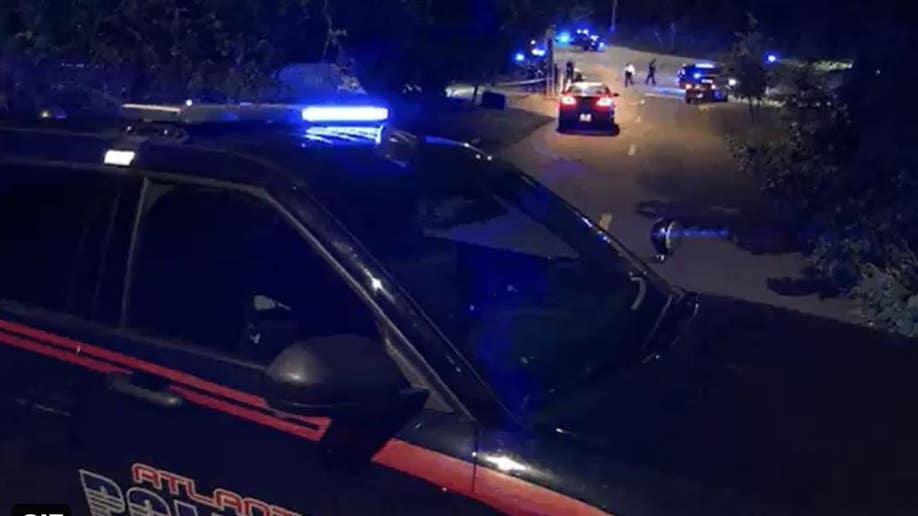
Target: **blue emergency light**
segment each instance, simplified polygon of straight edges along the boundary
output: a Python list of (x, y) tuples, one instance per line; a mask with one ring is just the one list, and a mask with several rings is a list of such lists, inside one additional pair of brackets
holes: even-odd
[(546, 54), (546, 50), (541, 48), (536, 47), (531, 50), (533, 55), (537, 57), (541, 57), (545, 55)]
[(303, 107), (301, 114), (304, 121), (313, 123), (320, 122), (328, 123), (341, 122), (385, 122), (388, 118), (389, 114), (387, 108), (379, 106), (363, 105), (316, 105)]
[(514, 57), (514, 61), (520, 63), (518, 62), (523, 62), (525, 59), (525, 55), (522, 53), (516, 53)]
[(558, 37), (558, 41), (563, 44), (568, 44), (571, 40), (571, 35), (568, 31), (564, 31), (559, 33)]

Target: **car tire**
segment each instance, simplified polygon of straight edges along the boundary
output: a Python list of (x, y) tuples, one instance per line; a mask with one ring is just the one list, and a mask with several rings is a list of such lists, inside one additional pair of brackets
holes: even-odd
[(565, 133), (569, 132), (570, 128), (570, 124), (568, 123), (563, 122), (559, 121), (557, 127), (557, 132), (561, 133)]

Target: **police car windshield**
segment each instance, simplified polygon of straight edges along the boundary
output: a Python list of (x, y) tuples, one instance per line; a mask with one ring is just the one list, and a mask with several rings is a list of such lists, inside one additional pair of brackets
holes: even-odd
[(586, 220), (539, 185), (503, 165), (483, 159), (458, 159), (454, 154), (418, 166), (324, 174), (310, 179), (311, 190), (387, 269), (428, 316), (465, 355), (511, 409), (521, 409), (525, 403), (591, 372), (596, 367), (616, 361), (630, 342), (649, 333), (660, 311), (655, 306), (642, 315), (632, 309), (634, 289), (627, 271), (635, 266), (615, 250)]
[(685, 73), (692, 75), (697, 73), (703, 76), (716, 76), (721, 74), (721, 68), (717, 67), (704, 67), (695, 65), (685, 66)]

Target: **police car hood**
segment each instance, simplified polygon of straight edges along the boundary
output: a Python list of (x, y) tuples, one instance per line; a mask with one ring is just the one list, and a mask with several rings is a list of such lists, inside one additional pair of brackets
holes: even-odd
[(918, 346), (865, 328), (767, 306), (719, 297), (703, 297), (700, 311), (687, 336), (656, 363), (613, 374), (563, 401), (564, 408), (552, 415), (551, 425), (613, 462), (630, 464), (668, 477), (691, 478), (705, 485), (719, 486), (792, 507), (830, 507), (843, 513), (899, 514), (904, 506), (913, 508), (918, 502), (914, 481), (918, 478)]

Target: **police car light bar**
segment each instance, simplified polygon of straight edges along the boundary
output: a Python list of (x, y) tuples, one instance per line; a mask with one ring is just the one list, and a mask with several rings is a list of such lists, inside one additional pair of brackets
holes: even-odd
[(304, 121), (309, 122), (385, 122), (388, 118), (388, 109), (384, 107), (374, 106), (332, 106), (308, 106), (302, 109), (302, 117)]
[(130, 166), (130, 165), (135, 157), (135, 152), (127, 150), (117, 150), (111, 149), (106, 151), (104, 158), (104, 164), (108, 165), (125, 166)]

